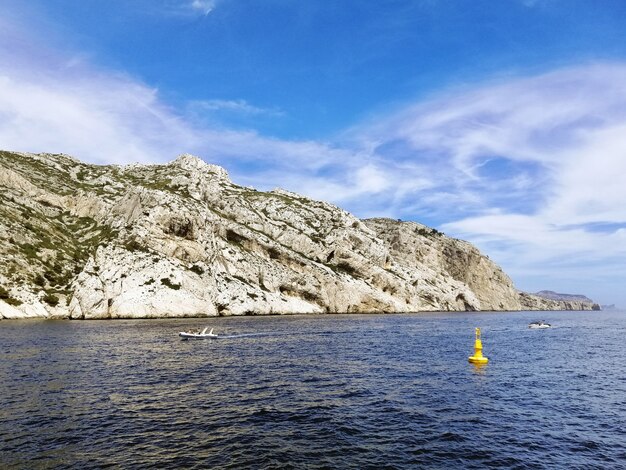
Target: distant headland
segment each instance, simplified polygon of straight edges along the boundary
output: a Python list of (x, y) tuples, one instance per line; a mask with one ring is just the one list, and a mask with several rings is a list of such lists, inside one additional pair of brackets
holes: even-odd
[(0, 152), (0, 318), (60, 318), (83, 319), (140, 318), (311, 313), (370, 313), (444, 311), (588, 310), (600, 308), (586, 297), (558, 294), (547, 291), (531, 294), (518, 291), (504, 271), (467, 242), (455, 239), (419, 223), (380, 218), (361, 220), (336, 206), (280, 189), (264, 192), (234, 184), (222, 168), (186, 154), (165, 165), (89, 165), (66, 155), (5, 152)]

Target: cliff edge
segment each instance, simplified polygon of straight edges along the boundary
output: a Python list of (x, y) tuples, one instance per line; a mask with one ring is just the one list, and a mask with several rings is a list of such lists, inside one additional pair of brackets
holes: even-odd
[[(567, 310), (574, 305), (517, 292), (507, 274), (470, 244), (447, 236), (421, 224), (380, 218), (361, 220), (335, 206), (282, 190), (263, 192), (233, 184), (224, 169), (187, 154), (165, 165), (89, 165), (64, 155), (0, 152), (0, 318), (133, 318), (308, 313), (387, 312), (547, 309)], [(583, 301), (575, 307), (592, 309)]]

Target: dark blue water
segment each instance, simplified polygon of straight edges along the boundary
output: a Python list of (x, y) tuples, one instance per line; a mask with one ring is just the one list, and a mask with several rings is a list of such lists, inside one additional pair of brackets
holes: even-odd
[[(619, 312), (559, 312), (541, 313), (511, 313), (266, 317), (140, 321), (0, 321), (0, 467), (5, 468), (367, 468), (626, 468), (626, 314)], [(176, 333), (185, 327), (213, 326), (218, 333), (242, 337), (208, 341), (179, 341)], [(491, 362), (479, 370), (466, 361), (472, 351), (474, 326), (482, 326), (484, 350)], [(548, 330), (528, 330), (528, 322), (543, 318), (555, 326)]]

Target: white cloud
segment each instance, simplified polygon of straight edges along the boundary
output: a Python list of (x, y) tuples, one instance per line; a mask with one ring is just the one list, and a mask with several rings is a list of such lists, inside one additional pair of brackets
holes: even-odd
[(28, 82), (19, 77), (9, 76), (6, 72), (0, 75), (0, 143), (3, 148), (39, 152), (43, 151), (68, 153), (97, 162), (161, 161), (170, 153), (180, 153), (184, 148), (182, 142), (193, 144), (197, 137), (192, 130), (175, 118), (158, 100), (156, 91), (123, 78), (107, 77), (94, 77), (87, 81), (53, 82)]
[(233, 165), (260, 162), (292, 170), (313, 171), (335, 160), (344, 159), (349, 152), (322, 143), (311, 141), (288, 141), (261, 136), (253, 131), (239, 131), (201, 127), (184, 120), (160, 101), (157, 91), (128, 78), (111, 76), (84, 76), (79, 80), (67, 79), (34, 83), (10, 76), (5, 72), (0, 74), (0, 144), (1, 148), (38, 152), (43, 151), (68, 153), (92, 162), (157, 162), (171, 159), (180, 153), (190, 151), (222, 164)]
[[(284, 167), (286, 171), (313, 171), (335, 160), (345, 160), (348, 151), (317, 141), (291, 141), (262, 136), (252, 130), (242, 131), (208, 126), (185, 117), (171, 108), (160, 99), (158, 90), (126, 75), (93, 67), (84, 54), (72, 52), (66, 55), (46, 48), (43, 41), (9, 21), (6, 28), (0, 30), (0, 148), (36, 152), (63, 152), (91, 162), (160, 162), (172, 159), (180, 153), (191, 152), (231, 168), (237, 164), (252, 165), (258, 162)], [(239, 111), (251, 113), (272, 112), (250, 105), (244, 101), (214, 101), (209, 106), (235, 108)], [(0, 25), (9, 20), (0, 17)]]
[[(442, 229), (475, 242), (522, 279), (539, 265), (544, 268), (543, 278), (558, 285), (585, 266), (590, 277), (599, 277), (609, 268), (622, 275), (615, 281), (616, 291), (626, 275), (626, 253), (622, 225), (626, 225), (626, 187), (620, 179), (626, 172), (626, 67), (622, 64), (598, 64), (563, 69), (535, 77), (513, 79), (477, 88), (452, 92), (431, 101), (408, 107), (373, 125), (352, 129), (348, 136), (370, 149), (382, 161), (392, 157), (395, 148), (401, 148), (404, 158), (417, 159), (428, 173), (438, 177), (424, 195), (430, 204), (438, 206), (440, 219), (448, 221)], [(606, 230), (596, 231), (595, 224), (604, 224)]]
[(279, 117), (285, 114), (277, 108), (263, 108), (255, 106), (242, 99), (236, 100), (229, 100), (213, 99), (211, 100), (194, 100), (189, 102), (187, 108), (193, 113), (199, 114), (202, 113), (232, 113), (247, 116), (262, 116)]
[(212, 12), (217, 4), (216, 0), (193, 0), (189, 6), (193, 10), (199, 12), (205, 16)]
[[(626, 65), (604, 65), (567, 69), (537, 77), (517, 80), (453, 94), (408, 108), (375, 125), (351, 130), (352, 139), (365, 142), (379, 158), (386, 159), (389, 144), (401, 145), (404, 158), (419, 160), (426, 171), (437, 173), (440, 188), (446, 192), (472, 194), (474, 201), (482, 200), (482, 209), (489, 210), (505, 190), (518, 196), (542, 200), (542, 208), (536, 211), (550, 216), (554, 223), (626, 222), (626, 211), (620, 203), (626, 195), (626, 187), (622, 187), (616, 175), (626, 168), (626, 146), (622, 138), (626, 129)], [(506, 165), (499, 170), (489, 166), (494, 162)]]
[(176, 19), (187, 19), (195, 17), (206, 17), (214, 12), (221, 0), (152, 0), (151, 8), (142, 10), (142, 14), (159, 16)]

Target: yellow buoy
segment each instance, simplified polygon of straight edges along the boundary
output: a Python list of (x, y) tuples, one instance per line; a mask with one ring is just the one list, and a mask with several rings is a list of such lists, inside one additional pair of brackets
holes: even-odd
[(474, 354), (468, 358), (469, 362), (475, 364), (485, 364), (489, 361), (487, 357), (483, 356), (482, 351), (482, 345), (480, 328), (475, 328), (475, 337)]

